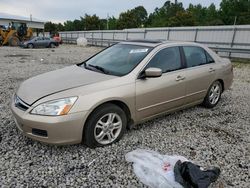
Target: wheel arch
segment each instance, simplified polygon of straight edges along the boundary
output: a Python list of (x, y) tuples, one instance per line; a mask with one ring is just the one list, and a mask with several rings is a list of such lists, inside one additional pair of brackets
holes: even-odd
[(215, 81), (219, 81), (221, 83), (222, 89), (222, 93), (224, 90), (224, 83), (223, 79), (218, 79)]
[(30, 42), (26, 45), (29, 46), (27, 45), (32, 45), (34, 47), (35, 46), (34, 43)]
[(134, 122), (131, 116), (131, 112), (127, 104), (121, 100), (119, 100), (113, 99), (115, 100), (110, 100), (104, 101), (100, 103), (99, 103), (92, 108), (87, 115), (87, 117), (84, 123), (82, 131), (82, 141), (83, 143), (85, 138), (84, 136), (85, 132), (87, 127), (86, 128), (86, 124), (90, 119), (91, 115), (93, 114), (95, 110), (106, 104), (113, 104), (119, 107), (123, 110), (124, 110), (125, 114), (127, 118), (127, 127), (125, 128), (129, 128), (130, 125), (134, 123)]
[(52, 47), (53, 44), (55, 47), (57, 46), (55, 42), (49, 42), (48, 47)]
[[(212, 108), (216, 106), (220, 99), (221, 95), (224, 90), (224, 81), (221, 79), (216, 79), (210, 86), (204, 99), (202, 103), (202, 105), (206, 107), (207, 108)], [(221, 91), (218, 99), (216, 102), (217, 103), (212, 103), (208, 100), (210, 100), (209, 97), (210, 90), (213, 85), (216, 81), (217, 85), (218, 83), (219, 82), (222, 88), (221, 87)]]
[(132, 125), (134, 121), (132, 117), (131, 110), (130, 110), (128, 105), (123, 101), (118, 99), (113, 99), (111, 100), (104, 101), (100, 103), (99, 103), (92, 108), (88, 114), (86, 119), (85, 124), (96, 109), (106, 104), (113, 104), (119, 107), (125, 112), (127, 119), (127, 125), (128, 127), (131, 123)]

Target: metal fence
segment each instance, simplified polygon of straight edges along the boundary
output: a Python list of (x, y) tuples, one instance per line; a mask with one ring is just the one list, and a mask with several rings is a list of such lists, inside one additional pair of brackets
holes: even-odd
[(92, 45), (101, 46), (107, 46), (121, 41), (137, 39), (154, 39), (174, 41), (192, 41), (205, 44), (212, 49), (217, 52), (222, 56), (233, 57), (246, 58), (250, 58), (250, 25), (238, 25), (234, 26), (210, 26), (194, 27), (154, 28), (124, 29), (126, 30), (111, 30), (89, 31), (74, 31), (60, 32), (60, 35), (65, 43), (70, 43), (75, 44), (78, 37), (84, 37), (88, 40), (88, 44)]

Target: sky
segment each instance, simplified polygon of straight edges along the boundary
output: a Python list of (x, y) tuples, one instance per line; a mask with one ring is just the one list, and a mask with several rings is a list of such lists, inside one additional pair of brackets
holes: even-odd
[[(32, 13), (32, 17), (40, 20), (47, 21), (51, 21), (57, 23), (61, 22), (62, 23), (67, 20), (71, 20), (78, 19), (86, 13), (91, 15), (95, 14), (101, 18), (107, 18), (107, 15), (112, 16), (118, 17), (120, 13), (133, 8), (137, 6), (143, 5), (149, 13), (153, 12), (156, 7), (161, 7), (168, 0), (0, 0), (0, 12), (5, 13), (27, 17), (29, 17)], [(208, 6), (212, 3), (214, 3), (218, 9), (221, 0), (179, 0), (179, 2), (182, 2), (185, 8), (188, 7), (189, 3), (196, 4), (200, 3), (204, 6)], [(171, 1), (174, 2), (174, 0)]]

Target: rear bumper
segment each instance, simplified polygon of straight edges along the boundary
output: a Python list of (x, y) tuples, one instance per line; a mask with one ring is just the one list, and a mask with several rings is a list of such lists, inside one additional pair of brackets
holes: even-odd
[(228, 90), (232, 85), (234, 76), (233, 73), (233, 69), (230, 73), (226, 74), (225, 78), (224, 79), (224, 90)]
[(70, 144), (74, 144), (82, 142), (82, 137), (83, 129), (87, 114), (87, 112), (82, 112), (70, 114), (62, 116), (55, 116), (57, 117), (47, 116), (33, 115), (26, 111), (23, 111), (16, 107), (12, 101), (11, 108), (16, 124), (17, 128), (26, 136), (35, 140), (37, 140), (45, 143), (61, 145)]

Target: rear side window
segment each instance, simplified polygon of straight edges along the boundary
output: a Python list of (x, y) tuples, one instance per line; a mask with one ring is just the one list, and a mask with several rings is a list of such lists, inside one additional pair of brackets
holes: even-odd
[(206, 52), (207, 62), (208, 63), (214, 63), (215, 62), (213, 58), (210, 56), (208, 52)]
[[(203, 48), (192, 46), (184, 46), (183, 48), (186, 59), (187, 67), (193, 67), (201, 65), (206, 64), (208, 63), (206, 53), (205, 55), (205, 50)], [(211, 56), (210, 57), (211, 59)]]
[(163, 73), (172, 71), (177, 70), (182, 68), (181, 59), (180, 54), (179, 47), (168, 47), (170, 48), (166, 48), (157, 53), (151, 60), (146, 67), (147, 68), (152, 67), (161, 69)]

